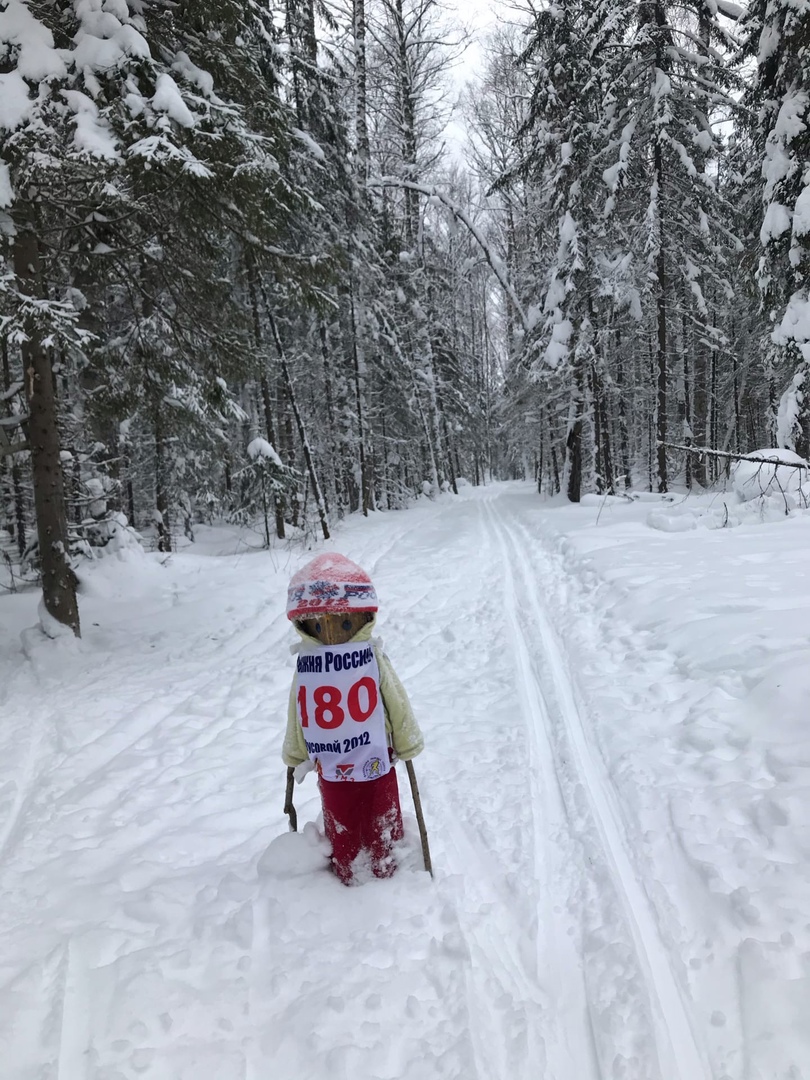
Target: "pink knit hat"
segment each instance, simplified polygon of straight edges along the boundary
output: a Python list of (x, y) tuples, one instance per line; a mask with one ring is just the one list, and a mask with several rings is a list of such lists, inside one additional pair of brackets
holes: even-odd
[(335, 613), (347, 611), (361, 611), (376, 612), (378, 608), (376, 592), (368, 575), (357, 565), (339, 553), (326, 553), (316, 557), (294, 575), (288, 589), (287, 614), (289, 619), (293, 620), (317, 613)]

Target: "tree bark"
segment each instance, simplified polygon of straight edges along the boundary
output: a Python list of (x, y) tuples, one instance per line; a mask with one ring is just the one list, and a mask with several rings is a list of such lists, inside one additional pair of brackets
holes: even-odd
[[(658, 492), (665, 493), (668, 489), (667, 458), (666, 454), (668, 397), (667, 392), (668, 373), (667, 364), (667, 292), (665, 226), (661, 203), (663, 198), (665, 180), (661, 130), (656, 132), (654, 147), (654, 173), (657, 190), (656, 208), (658, 231), (658, 247), (656, 264), (657, 284), (656, 312), (657, 324), (657, 420), (656, 431), (658, 443), (657, 469), (658, 475)], [(667, 49), (671, 44), (671, 36), (667, 27), (667, 13), (661, 0), (656, 0), (654, 13), (657, 30), (656, 41), (656, 67), (665, 73), (670, 67)]]
[(630, 462), (629, 441), (625, 392), (624, 367), (623, 362), (621, 337), (619, 329), (616, 333), (616, 384), (618, 392), (619, 433), (620, 443), (621, 465), (624, 478), (625, 490), (630, 490), (632, 486), (632, 478)]
[[(692, 388), (690, 376), (689, 355), (686, 345), (684, 332), (684, 339), (681, 346), (682, 350), (684, 394), (684, 404), (685, 442), (689, 445), (693, 439)], [(690, 455), (686, 455), (685, 462), (685, 481), (687, 489), (691, 490), (693, 481), (692, 468), (692, 463)]]
[[(77, 594), (77, 580), (70, 564), (68, 532), (58, 419), (53, 374), (50, 358), (34, 320), (30, 319), (26, 328), (27, 336), (21, 347), (26, 398), (30, 414), (29, 429), (34, 497), (42, 576), (43, 599), (46, 612), (59, 623), (71, 629), (77, 638), (81, 636)], [(28, 295), (42, 297), (39, 241), (30, 223), (20, 223), (14, 240), (13, 263), (20, 291)]]
[(554, 494), (559, 494), (561, 490), (560, 474), (559, 470), (558, 457), (556, 447), (552, 441), (551, 450), (552, 467), (554, 480)]
[[(657, 382), (657, 422), (656, 431), (658, 443), (657, 467), (658, 475), (658, 492), (663, 493), (668, 491), (667, 459), (666, 452), (667, 428), (667, 294), (666, 261), (662, 234), (659, 230), (659, 244), (656, 268), (658, 279), (656, 305), (657, 331), (656, 344)], [(655, 172), (658, 185), (659, 201), (663, 188), (663, 157), (660, 141), (656, 141), (654, 152)], [(659, 229), (662, 228), (659, 202)]]
[[(21, 469), (15, 456), (11, 454), (10, 461), (10, 471), (14, 504), (15, 532), (15, 538), (20, 558), (24, 556), (26, 548), (26, 534), (25, 511)], [(8, 353), (8, 341), (3, 338), (2, 345), (3, 379), (3, 388), (7, 393), (11, 388), (11, 374)]]
[[(705, 444), (707, 429), (707, 409), (708, 405), (707, 386), (707, 367), (706, 348), (698, 341), (694, 346), (693, 385), (693, 438), (695, 443), (701, 445)], [(706, 462), (704, 458), (697, 458), (693, 464), (693, 475), (696, 483), (705, 488), (708, 484)]]
[(359, 177), (364, 184), (368, 176), (368, 165), (370, 153), (367, 116), (367, 74), (366, 51), (366, 23), (365, 0), (353, 0), (353, 25), (355, 60), (355, 135), (357, 151)]
[(733, 372), (734, 417), (735, 439), (735, 448), (738, 453), (741, 449), (741, 436), (742, 438), (741, 425), (740, 390), (738, 364), (736, 350), (732, 358)]
[(154, 419), (155, 449), (155, 504), (156, 508), (155, 523), (158, 534), (158, 551), (168, 553), (172, 552), (172, 543), (167, 474), (165, 456), (166, 452), (164, 428), (160, 402), (155, 406)]
[[(406, 180), (413, 183), (417, 180), (417, 140), (415, 114), (414, 91), (411, 78), (405, 22), (405, 14), (402, 0), (395, 0), (393, 10), (396, 26), (399, 67), (398, 75), (399, 86), (401, 129), (401, 149)], [(405, 187), (404, 192), (405, 205), (406, 243), (410, 249), (415, 249), (418, 231), (418, 196), (415, 190)]]
[(583, 410), (584, 406), (584, 382), (580, 362), (576, 360), (575, 383), (575, 391), (573, 403), (574, 414), (568, 432), (566, 444), (568, 459), (567, 463), (568, 467), (567, 496), (570, 502), (579, 503), (581, 499), (582, 477)]

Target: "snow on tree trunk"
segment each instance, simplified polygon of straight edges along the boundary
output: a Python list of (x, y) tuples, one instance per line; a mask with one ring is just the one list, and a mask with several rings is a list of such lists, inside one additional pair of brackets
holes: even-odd
[[(44, 345), (35, 319), (30, 317), (21, 347), (26, 398), (30, 414), (29, 435), (44, 606), (49, 617), (72, 631), (77, 638), (81, 636), (77, 594), (77, 580), (70, 563), (64, 481), (53, 372), (48, 352)], [(21, 292), (33, 297), (41, 294), (41, 266), (39, 241), (31, 221), (18, 227), (13, 246), (13, 264)], [(45, 618), (42, 622), (44, 631), (52, 636), (53, 626)]]

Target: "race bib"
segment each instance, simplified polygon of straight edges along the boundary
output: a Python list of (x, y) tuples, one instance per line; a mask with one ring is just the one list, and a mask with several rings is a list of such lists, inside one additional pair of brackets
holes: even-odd
[(326, 646), (300, 651), (297, 662), (297, 712), (309, 756), (323, 780), (352, 782), (376, 780), (386, 775), (390, 768), (384, 709), (379, 684), (379, 669), (373, 646), (367, 643)]

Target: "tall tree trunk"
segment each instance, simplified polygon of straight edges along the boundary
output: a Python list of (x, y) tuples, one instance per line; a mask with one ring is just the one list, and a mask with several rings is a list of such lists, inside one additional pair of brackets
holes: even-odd
[[(683, 434), (686, 445), (691, 445), (693, 437), (692, 394), (692, 389), (690, 376), (689, 351), (686, 347), (685, 336), (682, 345), (684, 396), (684, 430)], [(692, 454), (688, 453), (685, 456), (685, 480), (687, 489), (691, 490), (693, 477), (692, 468)]]
[[(719, 449), (719, 411), (718, 388), (718, 377), (717, 350), (712, 348), (710, 357), (710, 449)], [(712, 482), (716, 480), (719, 474), (720, 464), (712, 468)]]
[[(64, 481), (60, 450), (60, 439), (53, 373), (49, 354), (43, 345), (40, 332), (34, 320), (30, 319), (26, 328), (26, 339), (21, 346), (26, 399), (30, 415), (29, 429), (34, 497), (42, 575), (43, 599), (46, 612), (59, 623), (70, 628), (77, 637), (81, 637), (77, 593), (77, 580), (70, 563)], [(19, 222), (13, 245), (13, 265), (20, 291), (29, 296), (42, 297), (39, 241), (32, 224)]]
[[(695, 444), (701, 446), (706, 446), (707, 426), (707, 359), (706, 348), (699, 342), (693, 344), (694, 357), (693, 372), (693, 432)], [(693, 475), (696, 483), (705, 489), (708, 485), (708, 481), (706, 459), (699, 455), (692, 455), (696, 458), (693, 463)]]
[[(659, 245), (656, 267), (658, 280), (657, 285), (656, 310), (657, 330), (656, 343), (657, 387), (657, 417), (656, 434), (658, 442), (657, 453), (658, 491), (664, 494), (668, 489), (667, 460), (667, 409), (668, 405), (667, 390), (667, 290), (666, 263), (659, 200)], [(654, 150), (655, 170), (660, 200), (663, 189), (663, 157), (660, 143), (657, 139)]]
[(391, 509), (391, 471), (389, 461), (385, 403), (383, 399), (381, 404), (380, 415), (381, 448), (382, 454), (382, 495), (384, 499), (384, 504), (386, 509)]
[(367, 72), (366, 49), (366, 23), (365, 0), (353, 0), (353, 26), (355, 61), (355, 135), (357, 151), (357, 172), (362, 183), (368, 178), (368, 165), (370, 153), (367, 114)]
[(600, 394), (600, 404), (599, 413), (601, 418), (602, 436), (602, 443), (605, 479), (608, 493), (614, 494), (615, 489), (614, 472), (612, 459), (611, 438), (607, 409), (606, 396), (602, 387)]
[(325, 398), (329, 431), (330, 455), (330, 475), (334, 504), (339, 519), (344, 516), (343, 496), (339, 463), (340, 457), (336, 426), (333, 385), (332, 366), (327, 327), (322, 319), (319, 325), (319, 332), (323, 365)]
[(172, 543), (170, 509), (166, 460), (166, 448), (161, 403), (155, 404), (154, 417), (155, 457), (155, 505), (156, 509), (155, 522), (158, 534), (158, 551), (168, 553), (172, 551)]
[(295, 420), (303, 450), (306, 465), (324, 539), (330, 539), (330, 534), (324, 498), (317, 474), (302, 415), (299, 409), (285, 353), (267, 297), (263, 292), (263, 297), (268, 321), (273, 339), (277, 350), (286, 391)]
[(355, 402), (358, 426), (359, 459), (361, 482), (361, 502), (364, 516), (368, 516), (369, 510), (373, 508), (373, 493), (367, 453), (362, 380), (362, 347), (359, 337), (359, 330), (353, 286), (350, 295), (352, 335), (353, 372), (355, 392)]
[[(26, 537), (25, 506), (22, 481), (22, 473), (16, 456), (10, 455), (10, 470), (14, 507), (14, 522), (15, 538), (20, 558), (24, 556), (26, 548)], [(3, 388), (7, 394), (11, 389), (11, 373), (8, 352), (8, 342), (4, 337), (2, 344)]]
[(617, 329), (616, 336), (616, 384), (618, 392), (619, 431), (620, 441), (621, 465), (626, 490), (630, 490), (632, 486), (632, 478), (630, 462), (629, 441), (625, 392), (624, 368), (622, 350), (621, 333)]
[(457, 495), (458, 491), (456, 479), (456, 469), (453, 462), (453, 455), (449, 436), (449, 432), (445, 416), (442, 409), (441, 416), (442, 431), (445, 446), (447, 466), (447, 472), (452, 492)]
[(594, 444), (594, 450), (596, 481), (597, 492), (601, 494), (605, 489), (606, 475), (604, 469), (601, 420), (601, 398), (599, 382), (595, 364), (591, 363), (589, 370), (592, 401), (592, 425)]
[[(404, 179), (411, 182), (417, 182), (417, 141), (414, 93), (408, 51), (408, 41), (405, 24), (405, 14), (402, 0), (394, 0), (394, 16), (396, 24), (399, 70), (397, 74), (399, 85), (401, 132), (401, 150), (404, 167)], [(406, 212), (406, 241), (409, 248), (415, 249), (418, 232), (418, 193), (405, 187), (404, 196)]]
[[(267, 440), (275, 449), (277, 446), (275, 426), (273, 421), (272, 400), (268, 375), (263, 365), (260, 377), (260, 388)], [(286, 535), (283, 500), (274, 492), (272, 498), (276, 537), (283, 540)]]
[[(668, 419), (667, 414), (668, 403), (667, 390), (668, 374), (667, 361), (667, 291), (665, 225), (662, 208), (665, 186), (663, 148), (663, 131), (659, 129), (656, 133), (654, 147), (654, 173), (657, 189), (656, 208), (658, 236), (658, 247), (656, 264), (657, 284), (656, 312), (657, 324), (657, 417), (656, 434), (658, 442), (657, 466), (658, 476), (658, 491), (664, 493), (668, 491), (667, 452)], [(671, 45), (671, 37), (668, 27), (668, 17), (662, 0), (656, 0), (654, 13), (657, 30), (656, 39), (656, 68), (666, 73), (671, 65), (667, 46)]]
[[(254, 341), (257, 351), (260, 355), (260, 388), (267, 440), (277, 452), (279, 448), (277, 442), (272, 406), (272, 400), (266, 364), (262, 356), (263, 336), (258, 302), (257, 289), (258, 272), (253, 254), (249, 249), (246, 256), (248, 283), (253, 321)], [(283, 500), (274, 491), (272, 496), (276, 536), (281, 540), (286, 536)]]
[(741, 428), (741, 416), (739, 376), (737, 355), (735, 350), (732, 360), (733, 370), (734, 419), (735, 437), (734, 444), (736, 453), (740, 453), (742, 433)]
[(424, 409), (414, 374), (413, 384), (414, 388), (414, 398), (420, 413), (425, 436), (424, 453), (426, 462), (431, 475), (431, 486), (434, 492), (439, 492), (440, 486), (437, 452), (431, 433), (431, 428)]
[(552, 440), (551, 449), (551, 454), (554, 483), (554, 494), (559, 494), (561, 490), (561, 483), (558, 457), (556, 447)]
[(567, 483), (567, 496), (570, 502), (579, 503), (581, 499), (582, 479), (582, 459), (583, 455), (582, 446), (583, 439), (584, 380), (580, 361), (575, 360), (575, 389), (572, 404), (573, 415), (570, 423), (566, 441), (568, 478)]
[(303, 128), (310, 128), (312, 120), (309, 96), (309, 80), (311, 76), (306, 68), (315, 64), (317, 57), (317, 42), (315, 38), (314, 13), (312, 0), (286, 0), (285, 11), (285, 28), (291, 60), (292, 83), (298, 125)]
[[(655, 433), (656, 427), (655, 409), (651, 403), (648, 413), (648, 481), (650, 493), (655, 490), (655, 485), (656, 437)], [(654, 394), (656, 359), (654, 339), (650, 339), (650, 377), (653, 384), (653, 394)]]

